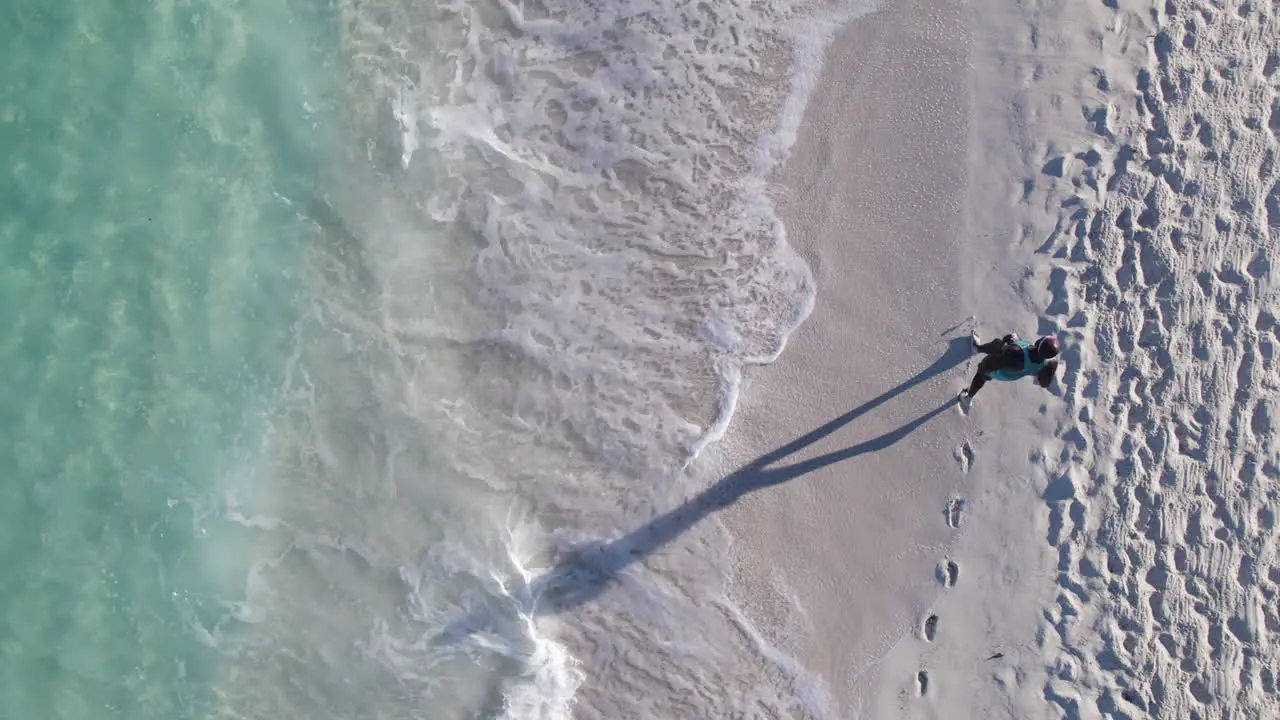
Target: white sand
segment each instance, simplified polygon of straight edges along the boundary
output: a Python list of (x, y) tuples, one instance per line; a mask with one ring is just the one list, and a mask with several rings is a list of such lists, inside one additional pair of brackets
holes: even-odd
[[(742, 462), (792, 441), (915, 375), (946, 352), (942, 331), (974, 313), (986, 332), (1059, 332), (1068, 370), (1052, 395), (1027, 382), (989, 384), (967, 418), (952, 407), (887, 447), (859, 446), (936, 408), (965, 383), (963, 366), (911, 387), (775, 464), (780, 467), (852, 446), (849, 457), (749, 495), (724, 514), (738, 542), (741, 592), (758, 620), (780, 622), (788, 599), (803, 607), (808, 626), (785, 626), (776, 637), (825, 678), (847, 715), (875, 718), (1278, 718), (1276, 517), (1280, 513), (1275, 242), (1268, 224), (1280, 225), (1275, 159), (1280, 118), (1276, 95), (1280, 27), (1274, 5), (1236, 2), (1006, 3), (978, 0), (962, 16), (953, 4), (905, 0), (855, 22), (837, 39), (782, 183), (790, 238), (816, 268), (819, 304), (778, 362), (755, 375), (724, 448)], [(965, 500), (958, 528), (950, 528), (946, 508), (956, 497)], [(948, 561), (959, 571), (953, 587), (946, 587)]]

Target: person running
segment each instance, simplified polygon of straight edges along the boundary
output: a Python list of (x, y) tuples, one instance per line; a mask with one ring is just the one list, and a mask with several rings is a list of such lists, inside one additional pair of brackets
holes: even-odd
[(1046, 389), (1050, 387), (1057, 372), (1059, 363), (1055, 359), (1060, 351), (1058, 340), (1052, 336), (1042, 336), (1033, 343), (1020, 340), (1016, 334), (1011, 333), (1002, 338), (981, 344), (976, 334), (972, 337), (975, 348), (985, 356), (979, 364), (975, 375), (969, 387), (960, 393), (961, 399), (972, 399), (988, 380), (1012, 381), (1028, 376), (1035, 376), (1037, 384)]

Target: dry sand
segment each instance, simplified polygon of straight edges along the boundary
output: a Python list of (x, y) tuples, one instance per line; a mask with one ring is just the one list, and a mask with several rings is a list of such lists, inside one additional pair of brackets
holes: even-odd
[[(903, 0), (856, 21), (837, 38), (792, 156), (780, 178), (790, 238), (816, 269), (817, 308), (777, 363), (755, 374), (722, 451), (739, 463), (784, 446), (787, 482), (748, 495), (724, 514), (737, 543), (740, 593), (757, 619), (780, 629), (775, 638), (825, 678), (845, 715), (872, 718), (1280, 718), (1276, 697), (1278, 609), (1276, 520), (1280, 509), (1280, 398), (1274, 226), (1280, 225), (1278, 178), (1280, 24), (1274, 4), (1182, 0), (951, 4)], [(972, 313), (987, 332), (1059, 332), (1067, 367), (1054, 394), (1029, 383), (988, 385), (967, 418), (953, 405), (927, 416), (964, 384), (964, 366), (917, 375), (948, 352), (944, 331)], [(792, 602), (803, 610), (803, 623), (783, 623)], [(821, 436), (786, 445), (833, 420)]]

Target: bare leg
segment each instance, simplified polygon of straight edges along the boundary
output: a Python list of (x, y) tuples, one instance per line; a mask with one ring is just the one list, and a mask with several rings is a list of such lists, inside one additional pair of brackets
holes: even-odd
[(980, 368), (973, 378), (969, 387), (965, 392), (965, 395), (970, 398), (973, 398), (977, 393), (986, 383), (989, 379), (983, 370)]

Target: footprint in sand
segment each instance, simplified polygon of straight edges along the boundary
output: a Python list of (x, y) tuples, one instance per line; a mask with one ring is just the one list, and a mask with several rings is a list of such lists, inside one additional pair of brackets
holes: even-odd
[(975, 459), (975, 454), (971, 444), (966, 441), (955, 451), (955, 455), (960, 465), (962, 472), (967, 473), (970, 469)]
[(965, 503), (963, 499), (956, 498), (948, 502), (945, 514), (948, 526), (954, 529), (959, 529), (961, 522), (961, 517)]
[(956, 562), (949, 560), (937, 568), (937, 576), (939, 580), (945, 587), (949, 588), (954, 587), (958, 579), (959, 567)]
[(931, 614), (925, 619), (922, 630), (924, 639), (928, 642), (933, 643), (936, 633), (938, 621), (938, 616)]
[(929, 677), (927, 671), (922, 670), (917, 673), (917, 692), (918, 696), (923, 697), (927, 694), (929, 682)]

